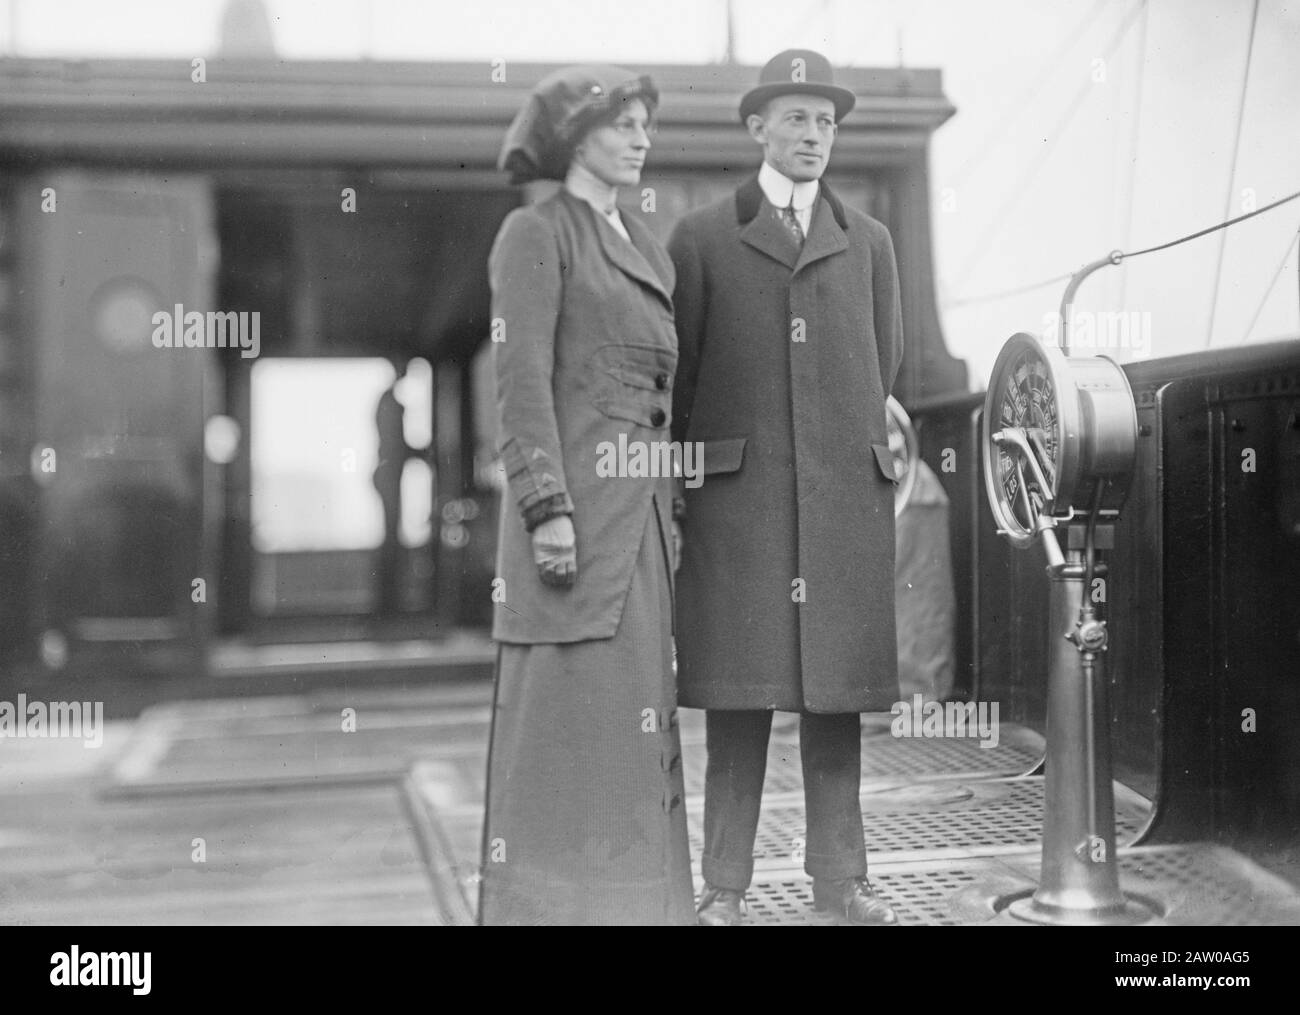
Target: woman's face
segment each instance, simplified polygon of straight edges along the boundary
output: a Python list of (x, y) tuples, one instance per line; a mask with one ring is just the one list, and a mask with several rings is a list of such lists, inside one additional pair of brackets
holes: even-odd
[(627, 101), (614, 121), (592, 128), (575, 149), (574, 160), (611, 187), (638, 184), (650, 142), (650, 116), (643, 100), (634, 98)]

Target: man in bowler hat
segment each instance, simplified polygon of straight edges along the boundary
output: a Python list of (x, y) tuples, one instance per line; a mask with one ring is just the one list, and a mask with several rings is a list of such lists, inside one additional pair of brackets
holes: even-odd
[(896, 915), (869, 883), (860, 804), (860, 712), (889, 709), (898, 697), (894, 601), (894, 466), (888, 445), (885, 404), (902, 359), (902, 330), (897, 270), (890, 234), (881, 223), (842, 203), (822, 180), (840, 121), (854, 107), (854, 93), (834, 83), (829, 61), (811, 50), (790, 50), (773, 57), (740, 104), (740, 119), (762, 151), (763, 165), (731, 196), (682, 218), (668, 245), (678, 273), (674, 295), (680, 358), (673, 401), (673, 438), (703, 442), (704, 481), (684, 494), (684, 543), (677, 598), (678, 704), (707, 709), (704, 880), (698, 919), (707, 926), (742, 923), (774, 710), (798, 712), (807, 819), (805, 869), (813, 877), (813, 904), (860, 925), (896, 924)]

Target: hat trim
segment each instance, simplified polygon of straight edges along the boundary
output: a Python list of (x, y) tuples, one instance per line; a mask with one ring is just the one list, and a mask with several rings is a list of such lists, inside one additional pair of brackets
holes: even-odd
[(556, 136), (564, 143), (572, 144), (595, 122), (613, 112), (617, 103), (626, 103), (634, 99), (641, 99), (652, 111), (658, 108), (659, 92), (649, 75), (641, 75), (602, 92), (599, 98), (590, 100), (574, 109), (567, 117), (555, 125)]
[(816, 95), (830, 99), (835, 104), (836, 122), (842, 120), (856, 105), (856, 95), (850, 90), (837, 85), (811, 82), (778, 82), (756, 86), (743, 96), (739, 108), (741, 123), (745, 122), (748, 116), (758, 112), (758, 108), (771, 99), (786, 94), (807, 94)]

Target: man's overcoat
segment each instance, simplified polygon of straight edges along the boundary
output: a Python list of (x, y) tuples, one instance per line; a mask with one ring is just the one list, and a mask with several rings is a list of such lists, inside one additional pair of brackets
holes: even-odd
[(887, 710), (898, 698), (894, 594), (894, 464), (887, 442), (885, 403), (902, 359), (902, 326), (896, 264), (890, 235), (881, 223), (841, 203), (823, 183), (802, 251), (765, 198), (755, 176), (727, 199), (683, 217), (668, 244), (677, 275), (674, 297), (679, 354), (672, 427), (675, 439), (703, 442), (704, 482), (686, 492), (685, 549), (678, 579), (677, 630), (679, 704), (687, 707), (790, 710), (833, 713)]

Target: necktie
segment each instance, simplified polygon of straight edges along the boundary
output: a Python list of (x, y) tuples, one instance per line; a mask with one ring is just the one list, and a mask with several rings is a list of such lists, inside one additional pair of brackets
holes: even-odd
[(804, 232), (793, 207), (793, 196), (789, 205), (781, 209), (781, 216), (783, 222), (794, 238), (797, 246), (802, 247), (805, 239)]

